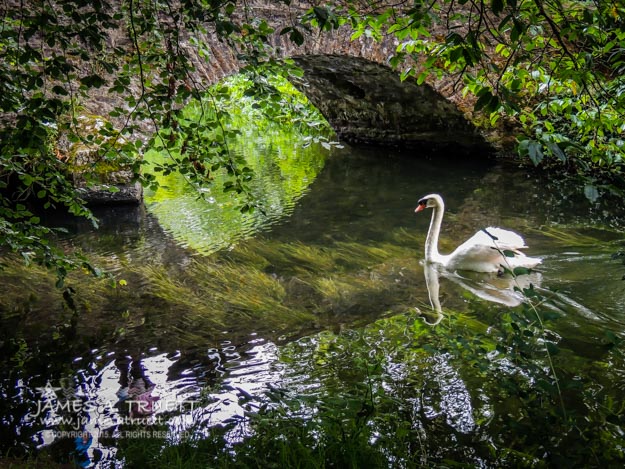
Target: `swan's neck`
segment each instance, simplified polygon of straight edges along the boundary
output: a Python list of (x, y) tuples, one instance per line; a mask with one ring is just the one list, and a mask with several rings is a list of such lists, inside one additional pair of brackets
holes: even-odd
[(427, 236), (425, 246), (425, 260), (428, 262), (442, 262), (443, 258), (438, 251), (438, 245), (439, 237), (444, 211), (444, 205), (441, 200), (438, 207), (434, 207), (433, 210), (430, 225)]

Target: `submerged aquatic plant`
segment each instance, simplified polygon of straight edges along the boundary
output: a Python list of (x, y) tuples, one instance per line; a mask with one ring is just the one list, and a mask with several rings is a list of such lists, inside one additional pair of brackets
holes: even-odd
[[(621, 251), (614, 253), (612, 256), (612, 260), (618, 260), (616, 259), (622, 260), (622, 262), (625, 266), (625, 251)], [(622, 280), (625, 280), (625, 273), (622, 278)]]

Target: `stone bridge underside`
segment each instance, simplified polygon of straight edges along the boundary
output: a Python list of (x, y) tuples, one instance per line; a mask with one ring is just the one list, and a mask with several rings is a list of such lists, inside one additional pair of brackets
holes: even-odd
[(343, 141), (404, 146), (437, 145), (471, 146), (481, 142), (475, 129), (451, 101), (446, 99), (427, 85), (418, 86), (414, 80), (401, 81), (397, 72), (388, 67), (360, 57), (329, 55), (294, 56), (295, 61), (304, 71), (304, 80), (296, 85), (322, 113), (335, 130), (339, 138)]
[[(397, 47), (396, 38), (387, 35), (382, 41), (375, 41), (363, 35), (355, 41), (351, 39), (352, 31), (346, 27), (327, 32), (314, 31), (306, 34), (303, 44), (299, 46), (290, 41), (287, 36), (278, 34), (284, 27), (298, 26), (298, 19), (311, 5), (305, 1), (293, 0), (289, 7), (262, 0), (249, 0), (247, 4), (249, 8), (248, 15), (266, 19), (276, 32), (269, 39), (277, 58), (293, 58), (304, 71), (303, 80), (295, 84), (323, 114), (343, 141), (405, 146), (426, 145), (483, 146), (485, 141), (459, 108), (468, 112), (472, 106), (465, 102), (459, 90), (455, 88), (453, 79), (431, 81), (417, 86), (415, 79), (400, 80), (400, 71), (391, 69), (389, 62)], [(205, 41), (213, 51), (211, 60), (207, 62), (197, 57), (194, 61), (204, 83), (211, 84), (228, 75), (238, 72), (241, 65), (223, 42), (207, 37)], [(442, 31), (432, 30), (432, 34), (446, 34)]]

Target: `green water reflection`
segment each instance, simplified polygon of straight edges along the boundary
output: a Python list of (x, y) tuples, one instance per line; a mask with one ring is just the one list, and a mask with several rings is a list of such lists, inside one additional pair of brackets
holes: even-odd
[[(148, 210), (158, 218), (160, 225), (182, 245), (203, 254), (208, 254), (230, 246), (238, 241), (268, 228), (289, 216), (297, 202), (307, 191), (323, 167), (328, 152), (319, 144), (310, 144), (309, 140), (297, 131), (285, 129), (279, 130), (270, 126), (261, 132), (253, 128), (248, 129), (229, 145), (230, 153), (244, 157), (255, 176), (251, 183), (253, 196), (262, 203), (261, 209), (251, 213), (242, 213), (240, 208), (244, 203), (244, 196), (233, 192), (224, 193), (222, 187), (227, 178), (224, 171), (212, 175), (212, 187), (200, 189), (193, 186), (179, 173), (172, 173), (166, 176), (161, 173), (155, 173), (156, 179), (161, 187), (156, 191), (146, 191), (145, 200)], [(169, 156), (152, 151), (146, 155), (146, 160), (155, 163), (162, 163)]]

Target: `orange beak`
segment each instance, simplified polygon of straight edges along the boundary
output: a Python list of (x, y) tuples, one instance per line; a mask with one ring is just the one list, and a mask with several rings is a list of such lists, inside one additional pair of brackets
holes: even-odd
[(415, 210), (415, 214), (417, 212), (419, 212), (425, 209), (426, 208), (425, 204), (421, 205), (421, 204), (417, 206)]

